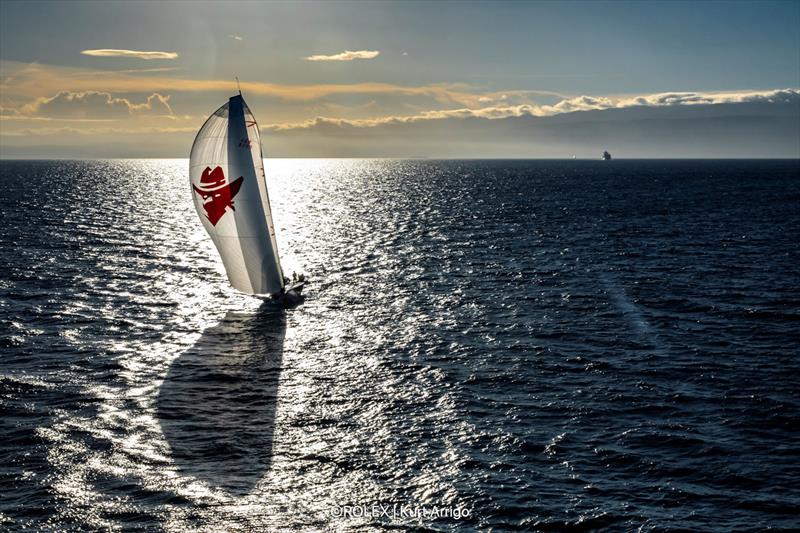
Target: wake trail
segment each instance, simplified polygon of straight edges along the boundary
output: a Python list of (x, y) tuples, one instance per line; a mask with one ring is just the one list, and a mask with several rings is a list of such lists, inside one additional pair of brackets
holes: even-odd
[(657, 354), (664, 354), (665, 348), (659, 337), (658, 333), (650, 323), (641, 309), (627, 294), (624, 288), (606, 273), (602, 273), (600, 277), (611, 302), (626, 320), (637, 337), (654, 347)]

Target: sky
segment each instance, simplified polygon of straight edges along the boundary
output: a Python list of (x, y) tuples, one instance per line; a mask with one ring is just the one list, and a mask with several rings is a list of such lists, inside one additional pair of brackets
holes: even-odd
[(236, 92), (235, 76), (260, 125), (266, 155), (283, 157), (595, 157), (605, 148), (622, 157), (800, 157), (800, 1), (724, 2), (189, 2), (26, 2), (0, 1), (0, 157), (187, 157), (194, 136), (206, 117)]

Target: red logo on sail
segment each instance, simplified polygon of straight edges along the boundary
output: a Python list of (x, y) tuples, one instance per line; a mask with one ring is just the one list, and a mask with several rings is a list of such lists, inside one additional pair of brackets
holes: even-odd
[(220, 166), (213, 169), (206, 167), (201, 176), (199, 187), (193, 184), (193, 189), (203, 200), (203, 207), (210, 222), (214, 227), (225, 213), (229, 206), (234, 211), (234, 204), (233, 199), (238, 193), (243, 182), (243, 175), (231, 183), (227, 183), (225, 176)]

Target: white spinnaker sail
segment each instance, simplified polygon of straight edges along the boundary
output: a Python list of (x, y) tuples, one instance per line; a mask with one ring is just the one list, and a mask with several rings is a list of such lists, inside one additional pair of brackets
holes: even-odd
[(240, 94), (232, 97), (209, 118), (198, 133), (191, 150), (189, 171), (192, 195), (196, 209), (204, 227), (211, 237), (221, 257), (230, 282), (239, 291), (251, 294), (277, 294), (284, 286), (283, 275), (279, 259), (264, 170), (259, 131), (255, 119)]

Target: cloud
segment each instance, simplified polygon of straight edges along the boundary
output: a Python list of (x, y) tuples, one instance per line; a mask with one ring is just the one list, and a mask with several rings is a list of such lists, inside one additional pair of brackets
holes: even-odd
[(694, 92), (674, 92), (654, 94), (619, 100), (615, 107), (626, 107), (634, 105), (663, 106), (732, 103), (746, 103), (751, 102), (774, 103), (796, 103), (800, 98), (800, 91), (793, 89), (779, 89), (768, 91), (747, 91), (708, 93)]
[[(446, 133), (458, 139), (462, 128), (499, 145), (494, 136), (518, 127), (521, 136), (535, 136), (537, 129), (525, 129), (531, 124), (543, 129), (551, 118), (561, 114), (565, 123), (590, 122), (613, 113), (596, 113), (601, 110), (630, 109), (613, 117), (625, 117), (654, 116), (674, 119), (689, 115), (692, 110), (715, 116), (715, 104), (732, 104), (728, 109), (744, 115), (766, 109), (768, 103), (787, 104), (800, 109), (800, 89), (750, 90), (715, 92), (677, 91), (646, 94), (590, 95), (565, 95), (522, 90), (489, 91), (465, 84), (439, 84), (408, 86), (374, 82), (339, 84), (286, 85), (252, 81), (241, 84), (246, 97), (257, 107), (257, 115), (274, 122), (262, 129), (285, 142), (283, 154), (301, 153), (291, 144), (299, 139), (316, 139), (320, 144), (303, 149), (305, 155), (326, 154), (325, 141), (335, 144), (343, 155), (362, 154), (344, 143), (350, 136), (364, 138), (390, 136), (396, 132), (408, 146), (408, 152), (392, 152), (387, 141), (382, 149), (377, 146), (368, 154), (428, 154), (423, 144), (410, 133), (417, 132), (443, 139)], [(3, 120), (2, 135), (11, 135), (25, 128), (44, 127), (36, 130), (39, 134), (65, 127), (101, 136), (103, 131), (127, 132), (131, 135), (142, 133), (141, 153), (167, 154), (166, 147), (161, 152), (161, 139), (174, 136), (176, 145), (189, 141), (217, 100), (235, 92), (234, 80), (179, 78), (172, 74), (150, 70), (127, 72), (0, 61), (0, 112)], [(771, 107), (769, 113), (785, 113), (787, 105)], [(488, 153), (513, 154), (510, 148)], [(178, 99), (181, 116), (172, 113)], [(648, 135), (645, 126), (637, 126), (641, 135)], [(562, 129), (577, 137), (577, 129)], [(441, 155), (453, 154), (448, 151), (436, 151)], [(734, 104), (760, 104), (748, 107)], [(442, 139), (437, 146), (446, 147)], [(475, 153), (483, 153), (477, 145)]]
[(272, 124), (264, 125), (261, 129), (276, 131), (299, 129), (307, 129), (327, 125), (360, 128), (370, 128), (390, 124), (404, 124), (427, 121), (432, 121), (446, 119), (460, 119), (477, 118), (493, 120), (512, 117), (531, 116), (544, 116), (538, 106), (524, 104), (515, 106), (495, 106), (476, 109), (466, 108), (424, 111), (418, 114), (401, 116), (388, 116), (354, 120), (337, 118), (319, 117), (295, 123)]
[(3, 137), (20, 137), (54, 135), (81, 135), (85, 136), (115, 134), (135, 134), (182, 133), (196, 133), (198, 128), (194, 126), (186, 127), (159, 127), (149, 126), (133, 128), (117, 127), (102, 127), (80, 128), (65, 126), (59, 127), (48, 127), (26, 128), (1, 133)]
[(157, 67), (155, 68), (147, 68), (125, 69), (115, 70), (112, 72), (123, 73), (133, 73), (137, 74), (159, 72), (169, 72), (171, 71), (182, 70), (178, 67)]
[(540, 114), (553, 114), (600, 109), (605, 109), (615, 107), (614, 103), (610, 98), (604, 97), (580, 96), (579, 97), (564, 99), (553, 105), (549, 106), (539, 106)]
[(230, 34), (227, 36), (237, 41), (243, 41), (243, 39), (241, 36), (233, 34)]
[(295, 123), (271, 124), (265, 125), (261, 128), (265, 130), (280, 131), (298, 129), (306, 129), (329, 125), (342, 127), (365, 128), (371, 128), (389, 124), (402, 124), (445, 119), (461, 119), (472, 118), (495, 119), (525, 116), (539, 116), (536, 106), (524, 105), (519, 106), (497, 107), (489, 107), (477, 109), (461, 108), (457, 109), (437, 110), (425, 111), (416, 115), (398, 116), (388, 116), (353, 120), (337, 118), (319, 117)]
[[(642, 157), (675, 158), (692, 157), (800, 157), (800, 104), (749, 102), (675, 106), (635, 106), (541, 116), (531, 116), (532, 110), (518, 106), (513, 109), (455, 110), (427, 113), (410, 117), (383, 117), (373, 120), (345, 120), (318, 118), (294, 128), (269, 129), (264, 137), (272, 155), (284, 157), (398, 157), (421, 156), (449, 158), (510, 157), (566, 158), (576, 154), (580, 157), (598, 158), (605, 147), (621, 158)], [(490, 117), (516, 113), (497, 120)]]
[(174, 52), (156, 51), (142, 51), (118, 49), (92, 49), (90, 50), (83, 50), (80, 54), (96, 57), (124, 57), (137, 58), (146, 60), (163, 59), (174, 59), (178, 58), (178, 53)]
[[(607, 97), (582, 96), (564, 99), (553, 105), (541, 105), (529, 104), (434, 110), (425, 111), (414, 115), (389, 116), (352, 120), (336, 118), (320, 117), (295, 123), (274, 124), (266, 125), (262, 129), (276, 131), (299, 129), (307, 129), (322, 126), (335, 126), (359, 128), (370, 128), (390, 124), (402, 124), (434, 120), (479, 118), (491, 120), (525, 116), (536, 117), (545, 117), (575, 112), (640, 107), (662, 107), (682, 105), (704, 105), (750, 103), (779, 103), (800, 105), (800, 89), (778, 89), (780, 90), (718, 93), (668, 93), (615, 100)], [(480, 98), (481, 102), (492, 101), (488, 98)], [(680, 99), (675, 96), (683, 95)]]
[[(549, 115), (568, 112), (616, 107), (708, 104), (759, 101), (767, 102), (794, 101), (798, 98), (798, 89), (785, 89), (757, 91), (695, 92), (674, 92), (637, 95), (601, 96), (566, 96), (558, 93), (524, 90), (512, 90), (484, 92), (464, 83), (435, 84), (411, 86), (374, 82), (343, 84), (318, 84), (300, 85), (280, 84), (251, 81), (241, 83), (242, 90), (250, 94), (272, 97), (294, 102), (302, 102), (346, 95), (387, 95), (407, 97), (429, 97), (441, 103), (476, 110), (497, 106), (511, 108), (521, 105), (530, 106), (534, 115)], [(182, 78), (165, 75), (141, 75), (153, 73), (102, 70), (0, 61), (0, 104), (21, 103), (35, 97), (48, 97), (60, 91), (79, 92), (91, 91), (117, 93), (236, 92), (236, 83), (232, 80), (199, 79)], [(541, 103), (540, 97), (556, 101), (550, 105)]]
[[(351, 120), (322, 117), (293, 125), (274, 125), (263, 128), (270, 154), (275, 157), (535, 157), (556, 158), (576, 156), (596, 159), (605, 147), (619, 157), (798, 157), (800, 148), (800, 90), (780, 90), (721, 96), (718, 100), (733, 99), (729, 103), (690, 105), (633, 105), (539, 116), (544, 111), (535, 105), (491, 106), (475, 109), (464, 108), (427, 111), (412, 116)], [(166, 124), (158, 116), (131, 121), (100, 124), (60, 124), (56, 121), (49, 121), (38, 126), (21, 121), (0, 131), (0, 157), (186, 157), (187, 146), (199, 126), (200, 117), (193, 117), (191, 122)], [(591, 101), (577, 97), (568, 106), (604, 106), (605, 100)], [(666, 102), (674, 99), (650, 98), (655, 102)], [(635, 102), (638, 97), (624, 97)]]
[(764, 103), (800, 103), (800, 90), (788, 88), (782, 89), (759, 91), (703, 92), (673, 92), (623, 97), (605, 97), (581, 96), (564, 99), (552, 105), (537, 106), (537, 115), (552, 115), (577, 111), (597, 110), (643, 106), (657, 107), (666, 106), (704, 105), (759, 102)]
[(365, 50), (353, 51), (347, 50), (341, 53), (332, 55), (312, 55), (304, 58), (309, 61), (350, 61), (358, 59), (374, 59), (381, 53), (378, 51)]
[(0, 117), (5, 118), (17, 117), (20, 116), (20, 112), (18, 109), (11, 107), (0, 106)]
[[(236, 93), (237, 87), (234, 80), (201, 80), (163, 76), (142, 76), (134, 74), (94, 69), (90, 70), (48, 65), (28, 64), (0, 60), (0, 70), (6, 78), (0, 80), (0, 88), (5, 98), (25, 99), (37, 96), (48, 96), (60, 91), (82, 92), (87, 91), (101, 91), (113, 93), (162, 92), (223, 92)], [(480, 95), (469, 92), (469, 86), (462, 84), (437, 84), (417, 86), (405, 86), (386, 83), (375, 83), (290, 85), (259, 82), (241, 82), (241, 89), (247, 93), (274, 97), (290, 101), (302, 102), (337, 95), (372, 94), (386, 94), (408, 96), (424, 96), (431, 97), (442, 103), (454, 103), (467, 106), (475, 104)]]
[(134, 103), (127, 99), (115, 97), (111, 93), (94, 91), (78, 92), (62, 91), (51, 97), (41, 97), (18, 109), (18, 114), (25, 116), (43, 117), (63, 119), (84, 119), (88, 118), (109, 119), (124, 118), (136, 115), (173, 115), (172, 109), (169, 104), (170, 97), (156, 93), (149, 95), (143, 103)]

